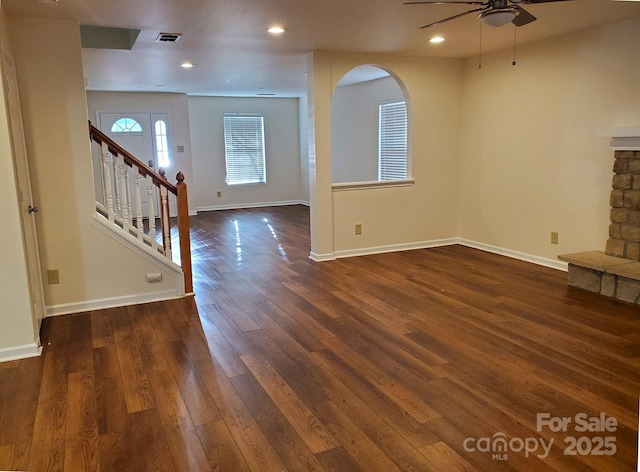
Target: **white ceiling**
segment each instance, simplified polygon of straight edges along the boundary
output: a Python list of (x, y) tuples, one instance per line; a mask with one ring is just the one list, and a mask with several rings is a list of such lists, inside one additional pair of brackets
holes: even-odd
[[(477, 7), (465, 5), (403, 5), (403, 0), (83, 0), (59, 0), (57, 7), (47, 4), (50, 0), (1, 0), (5, 14), (77, 20), (81, 24), (99, 26), (141, 29), (133, 50), (82, 49), (88, 90), (181, 92), (197, 95), (250, 96), (262, 94), (290, 97), (303, 96), (306, 92), (306, 55), (313, 50), (392, 54), (410, 56), (468, 57), (479, 54), (480, 21), (473, 14), (423, 30), (419, 26)], [(575, 0), (525, 5), (526, 10), (539, 18), (535, 22), (517, 29), (517, 43), (522, 44), (600, 25), (612, 23), (640, 16), (640, 1)], [(483, 27), (482, 52), (512, 47), (515, 27), (510, 24), (500, 28)], [(158, 43), (156, 38), (160, 32), (184, 34), (177, 43)], [(265, 29), (274, 25), (283, 26), (287, 31), (281, 36), (270, 35)], [(445, 43), (432, 45), (427, 40), (437, 34), (445, 37)], [(187, 70), (179, 67), (183, 61), (193, 62), (194, 68)]]

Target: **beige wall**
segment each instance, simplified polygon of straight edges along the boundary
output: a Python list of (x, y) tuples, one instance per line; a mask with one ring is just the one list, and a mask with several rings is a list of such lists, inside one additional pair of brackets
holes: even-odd
[[(456, 236), (458, 223), (458, 146), (461, 104), (462, 64), (461, 60), (324, 53), (315, 53), (309, 57), (314, 72), (310, 80), (310, 95), (316, 98), (315, 104), (310, 100), (309, 111), (315, 122), (315, 146), (310, 142), (310, 147), (315, 153), (315, 175), (310, 171), (310, 179), (316, 184), (311, 186), (312, 222), (312, 256), (319, 260), (339, 256), (428, 245), (435, 241)], [(331, 112), (327, 104), (340, 78), (352, 68), (364, 64), (376, 65), (390, 72), (402, 85), (408, 98), (409, 148), (414, 185), (407, 187), (363, 189), (338, 192), (331, 192)], [(354, 236), (354, 224), (362, 224), (362, 235)], [(313, 210), (314, 194), (318, 208)]]
[[(203, 210), (287, 203), (297, 203), (303, 200), (302, 178), (300, 160), (299, 104), (297, 99), (287, 98), (256, 98), (204, 97), (194, 96), (188, 98), (193, 156), (194, 184), (189, 191), (196, 210)], [(260, 184), (228, 186), (225, 182), (226, 172), (224, 148), (223, 115), (228, 112), (260, 113), (264, 116), (265, 152), (267, 184)], [(217, 197), (217, 192), (221, 192), (222, 197)]]
[(334, 259), (333, 197), (331, 187), (331, 100), (334, 89), (339, 79), (333, 78), (331, 66), (332, 62), (331, 53), (319, 51), (315, 51), (307, 56), (307, 122), (308, 126), (307, 131), (309, 178), (310, 226), (311, 251), (310, 256), (315, 260)]
[[(79, 28), (74, 21), (15, 17), (7, 17), (10, 44), (16, 60), (28, 155), (35, 201), (40, 209), (37, 222), (42, 269), (59, 269), (60, 285), (45, 285), (45, 301), (49, 315), (179, 295), (183, 289), (181, 277), (164, 265), (155, 263), (137, 251), (122, 244), (119, 239), (110, 237), (95, 224), (94, 190), (87, 124), (88, 115), (82, 64)], [(145, 274), (152, 271), (164, 273), (163, 283), (147, 284)]]
[[(2, 221), (2, 244), (0, 244), (0, 307), (0, 361), (25, 354), (25, 349), (34, 353), (38, 351), (36, 346), (38, 337), (35, 332), (31, 309), (29, 283), (27, 271), (25, 249), (22, 236), (17, 184), (13, 166), (12, 151), (5, 101), (0, 99), (0, 221)], [(4, 53), (6, 47), (4, 15), (0, 14), (0, 34), (3, 38), (0, 47), (0, 53)], [(0, 96), (4, 96), (4, 82), (0, 80)]]
[[(466, 239), (555, 261), (558, 254), (589, 250), (604, 250), (608, 232), (613, 156), (608, 137), (598, 137), (599, 128), (640, 126), (640, 53), (640, 20), (634, 20), (529, 45), (518, 46), (517, 65), (511, 66), (511, 50), (483, 56), (482, 70), (477, 68), (477, 59), (469, 59), (465, 65), (463, 95), (463, 124), (461, 134), (459, 236)], [(550, 244), (551, 231), (559, 231), (559, 245)]]
[[(315, 121), (315, 146), (310, 146), (313, 166), (311, 200), (320, 202), (312, 212), (312, 254), (317, 260), (345, 255), (415, 247), (454, 240), (555, 267), (564, 267), (557, 260), (557, 254), (594, 249), (604, 250), (608, 232), (613, 155), (608, 137), (602, 135), (602, 129), (640, 126), (640, 91), (636, 79), (640, 74), (640, 57), (635, 49), (640, 39), (640, 20), (634, 20), (518, 47), (517, 65), (512, 67), (512, 49), (484, 55), (482, 69), (478, 71), (477, 58), (460, 62), (430, 59), (375, 57), (318, 52), (310, 55), (310, 65), (321, 74), (310, 77), (310, 98), (310, 115)], [(408, 91), (414, 186), (330, 193), (326, 175), (331, 172), (326, 95), (349, 68), (366, 63), (393, 70)], [(559, 232), (560, 245), (550, 244), (550, 232)], [(362, 224), (363, 234), (355, 237), (353, 229), (356, 223)]]

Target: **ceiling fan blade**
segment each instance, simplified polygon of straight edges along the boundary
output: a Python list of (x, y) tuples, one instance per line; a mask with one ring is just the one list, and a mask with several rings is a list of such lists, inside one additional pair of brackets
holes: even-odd
[(485, 10), (485, 8), (479, 8), (471, 10), (455, 15), (446, 18), (420, 27), (420, 29), (422, 29), (426, 28), (452, 20), (466, 15), (472, 13)]
[(459, 1), (455, 0), (451, 1), (441, 1), (436, 0), (432, 1), (410, 1), (402, 3), (405, 5), (414, 5), (427, 4), (438, 5), (455, 4), (478, 5), (488, 5), (488, 2), (476, 1)]
[(517, 5), (514, 5), (513, 8), (515, 8), (520, 12), (511, 22), (516, 26), (523, 26), (532, 22), (536, 20), (537, 18), (528, 12), (523, 8)]

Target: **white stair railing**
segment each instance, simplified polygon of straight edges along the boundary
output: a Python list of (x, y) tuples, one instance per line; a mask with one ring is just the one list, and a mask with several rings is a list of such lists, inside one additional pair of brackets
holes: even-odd
[[(187, 189), (182, 172), (177, 175), (178, 184), (174, 185), (167, 180), (162, 169), (157, 173), (89, 123), (91, 143), (99, 146), (100, 164), (96, 170), (101, 172), (102, 202), (96, 201), (96, 213), (107, 219), (116, 228), (135, 238), (166, 258), (172, 260), (172, 242), (169, 194), (175, 195), (177, 204), (177, 233), (179, 241), (180, 261), (184, 275), (186, 293), (192, 293), (193, 289), (191, 269), (191, 257), (188, 216)], [(156, 223), (157, 214), (160, 218), (160, 235), (158, 235)]]

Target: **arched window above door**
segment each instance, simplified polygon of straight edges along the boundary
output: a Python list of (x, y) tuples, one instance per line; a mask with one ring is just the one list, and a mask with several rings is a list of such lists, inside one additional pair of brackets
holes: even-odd
[(113, 133), (141, 132), (143, 131), (141, 126), (134, 118), (124, 117), (117, 120), (113, 125), (111, 129), (112, 134)]

